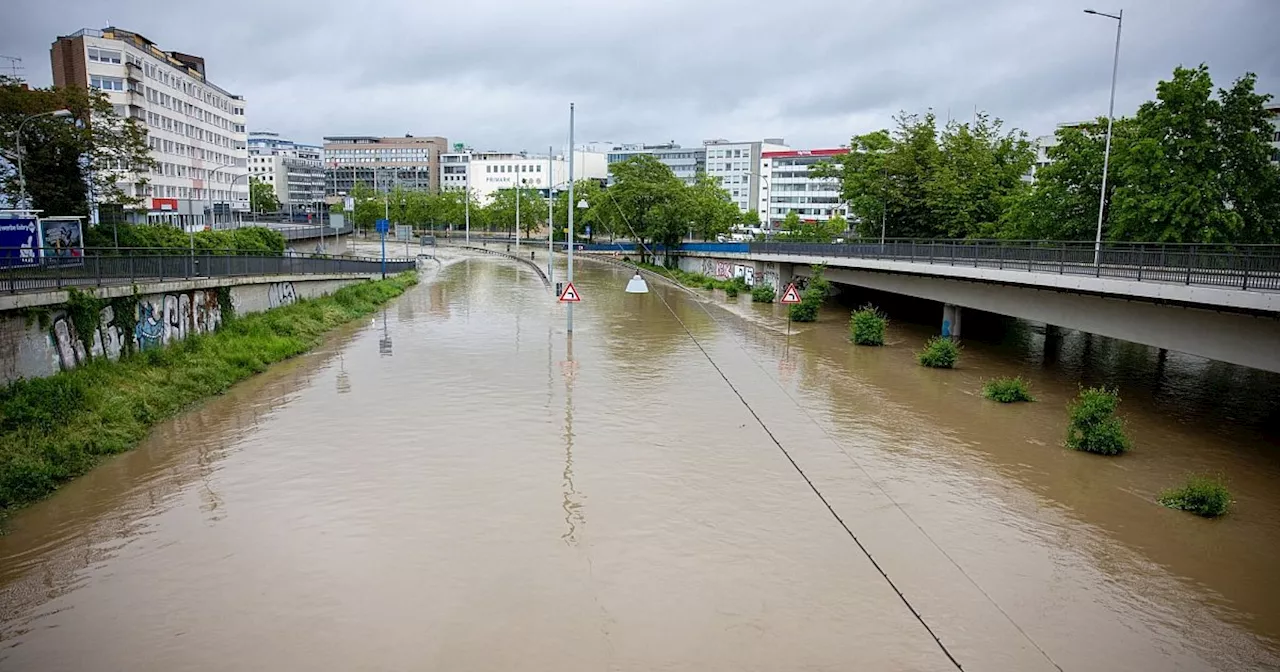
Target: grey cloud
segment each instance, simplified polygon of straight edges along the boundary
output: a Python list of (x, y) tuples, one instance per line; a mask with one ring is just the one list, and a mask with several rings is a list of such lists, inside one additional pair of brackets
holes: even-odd
[[(845, 144), (851, 135), (890, 125), (892, 113), (927, 109), (964, 118), (977, 106), (1034, 135), (1050, 132), (1055, 123), (1105, 114), (1114, 23), (1080, 12), (1091, 0), (999, 0), (890, 2), (719, 0), (471, 0), (467, 2), (392, 0), (361, 4), (288, 0), (225, 3), (218, 5), (117, 0), (106, 15), (100, 2), (19, 0), (0, 32), (0, 53), (20, 55), (33, 85), (49, 84), (48, 47), (56, 35), (111, 23), (140, 32), (165, 48), (203, 55), (213, 82), (247, 97), (251, 129), (270, 129), (307, 142), (332, 134), (437, 134), (485, 148), (532, 149), (565, 144), (567, 102), (579, 103), (578, 137), (584, 140), (697, 142), (709, 138), (785, 137), (795, 147)], [(1259, 89), (1280, 94), (1280, 54), (1271, 43), (1280, 19), (1280, 4), (1270, 0), (1127, 0), (1117, 111), (1132, 112), (1177, 65), (1207, 62), (1221, 87), (1248, 70), (1260, 74)]]

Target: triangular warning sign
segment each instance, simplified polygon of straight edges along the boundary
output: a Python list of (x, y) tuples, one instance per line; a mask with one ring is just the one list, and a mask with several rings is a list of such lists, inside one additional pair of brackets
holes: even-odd
[(801, 298), (794, 284), (793, 283), (788, 285), (780, 301), (783, 304), (796, 304), (801, 303)]
[(568, 283), (564, 289), (558, 300), (562, 302), (578, 302), (581, 300), (572, 283)]

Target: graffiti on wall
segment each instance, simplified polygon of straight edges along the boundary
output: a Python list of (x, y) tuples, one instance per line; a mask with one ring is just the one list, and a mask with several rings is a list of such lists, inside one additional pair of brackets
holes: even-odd
[(284, 306), (290, 305), (298, 299), (296, 293), (293, 283), (289, 282), (280, 282), (269, 285), (268, 290), (268, 307), (272, 309)]
[(715, 264), (714, 277), (718, 279), (728, 279), (734, 277), (734, 263), (723, 261), (716, 261)]
[[(139, 297), (136, 310), (136, 320), (131, 334), (123, 332), (112, 306), (106, 306), (100, 311), (99, 320), (88, 354), (118, 359), (124, 347), (126, 338), (131, 339), (139, 351), (158, 348), (195, 334), (214, 332), (222, 323), (222, 312), (216, 291), (195, 291), (186, 293)], [(62, 315), (55, 318), (52, 325), (51, 336), (59, 367), (63, 369), (73, 368), (89, 359), (68, 315)]]

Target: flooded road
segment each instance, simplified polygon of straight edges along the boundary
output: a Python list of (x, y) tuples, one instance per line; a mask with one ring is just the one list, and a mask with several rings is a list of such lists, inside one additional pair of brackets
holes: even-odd
[[(147, 442), (12, 518), (0, 543), (0, 670), (407, 669), (642, 670), (1168, 670), (1280, 668), (1280, 579), (1280, 469), (1272, 417), (1280, 390), (1272, 377), (1096, 339), (1023, 327), (1003, 339), (969, 341), (959, 370), (931, 371), (915, 366), (911, 352), (931, 328), (894, 319), (887, 349), (853, 348), (838, 304), (785, 339), (779, 308), (740, 302), (726, 311), (679, 289), (653, 284), (650, 295), (623, 294), (628, 272), (600, 264), (580, 263), (575, 282), (583, 297), (569, 338), (562, 312), (530, 269), (496, 258), (468, 258), (451, 263), (372, 320), (338, 332), (321, 349), (268, 372), (158, 428)], [(1119, 459), (1064, 451), (1065, 405), (1081, 380), (1118, 382), (1135, 451)], [(1153, 496), (1191, 470), (1227, 475), (1238, 505), (1227, 519), (1209, 522), (1155, 505)], [(982, 379), (1015, 373), (1030, 378), (1038, 403), (1008, 408), (980, 399)]]

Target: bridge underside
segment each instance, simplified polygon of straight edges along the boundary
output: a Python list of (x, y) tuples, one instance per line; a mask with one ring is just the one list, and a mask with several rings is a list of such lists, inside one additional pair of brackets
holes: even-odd
[[(931, 300), (1078, 330), (1268, 371), (1280, 372), (1280, 319), (1237, 312), (1224, 312), (1137, 300), (1130, 300), (997, 283), (961, 280), (953, 278), (828, 267), (823, 275), (833, 282)], [(795, 274), (805, 276), (809, 273), (809, 266), (795, 265)]]

